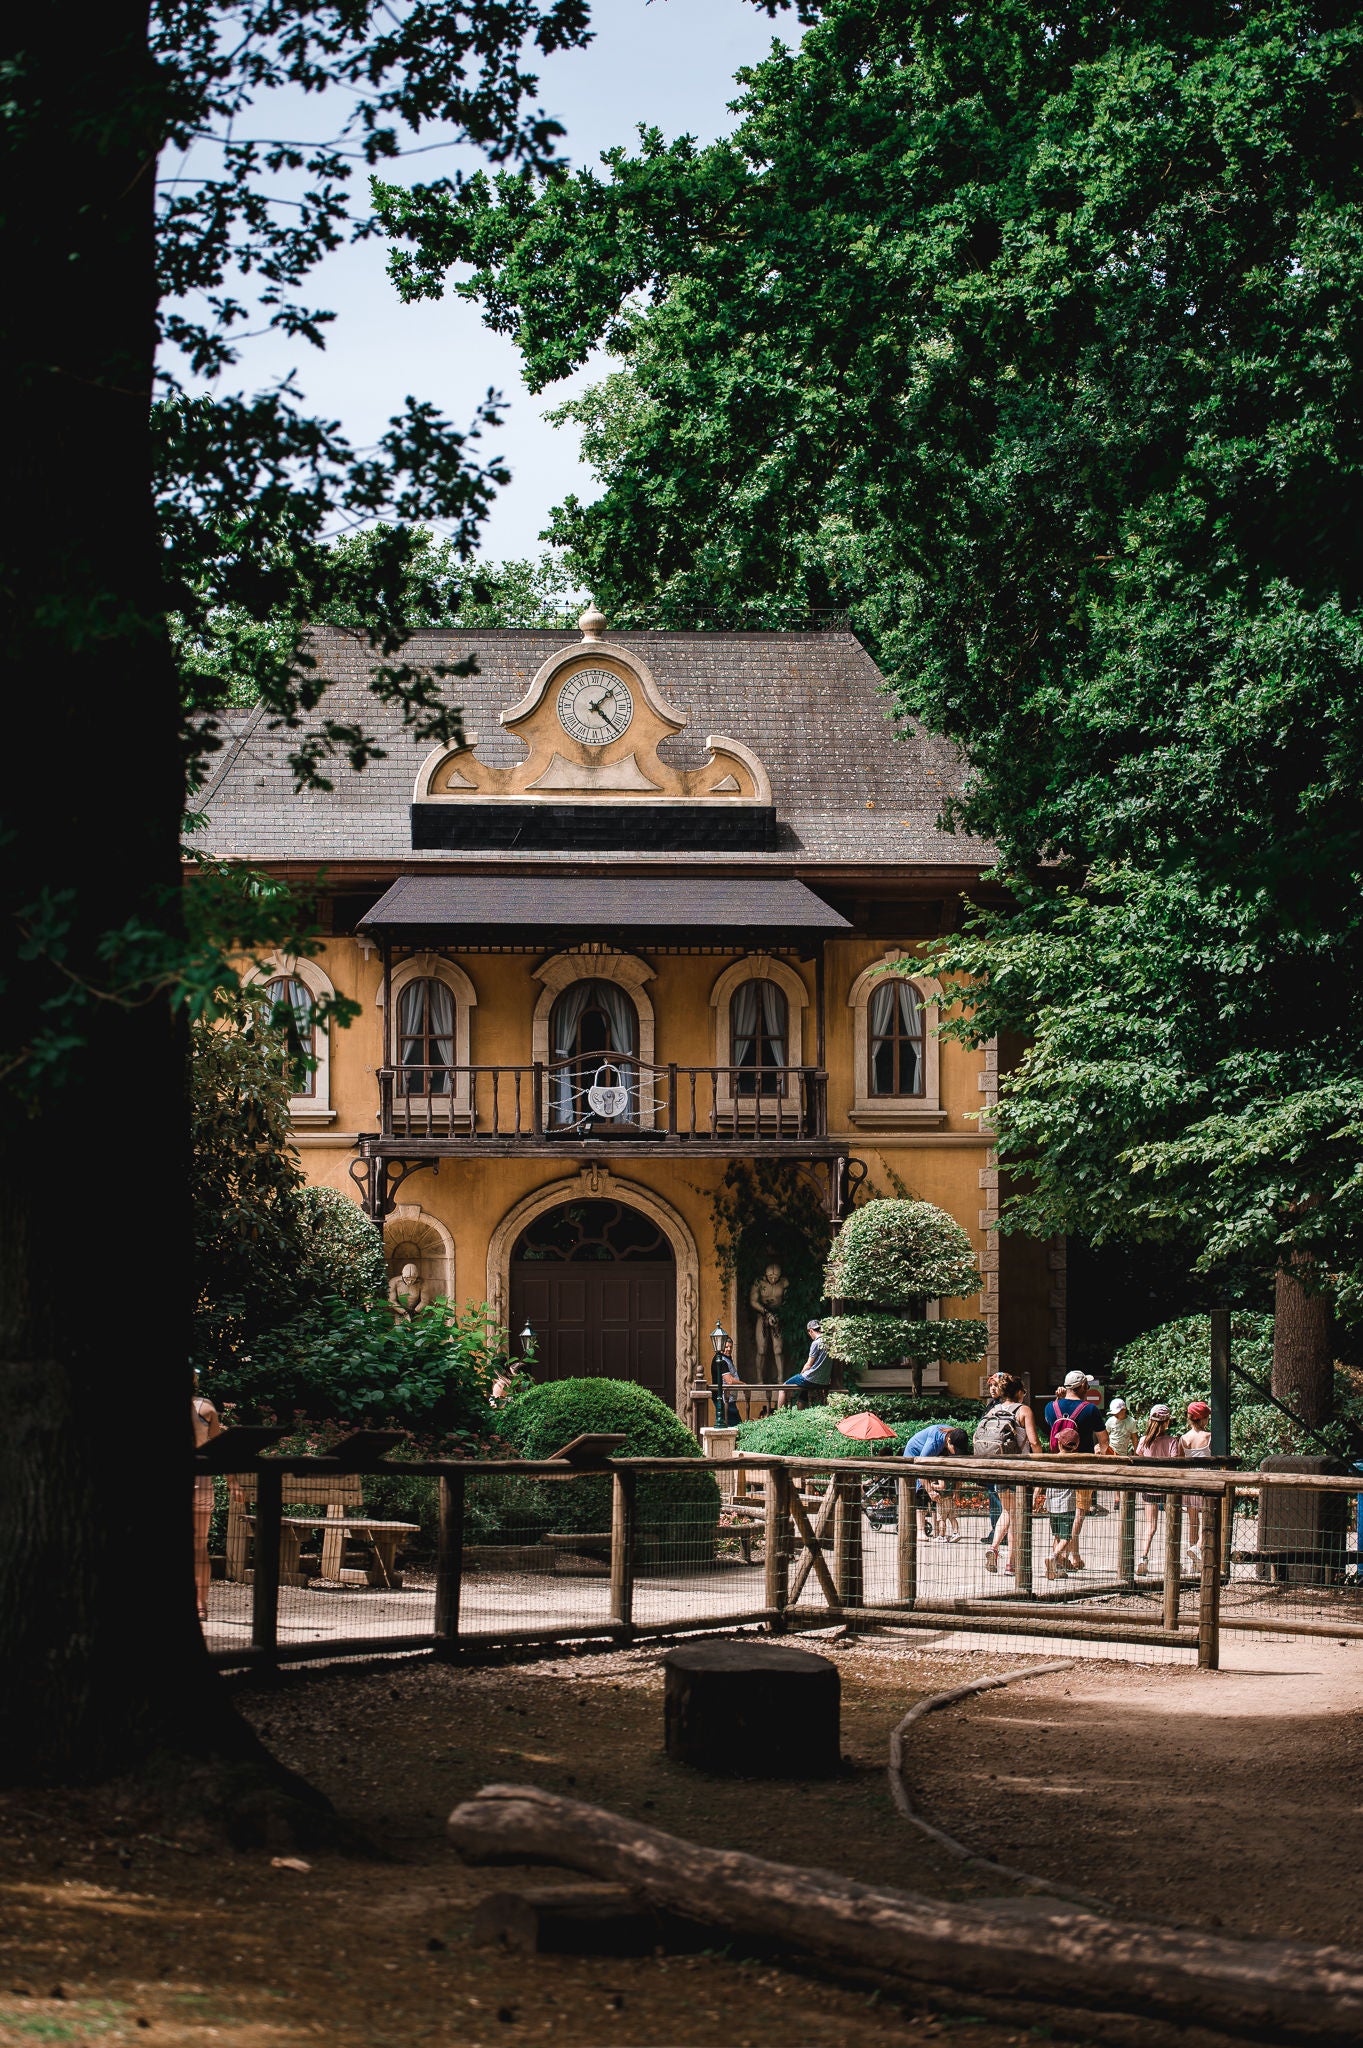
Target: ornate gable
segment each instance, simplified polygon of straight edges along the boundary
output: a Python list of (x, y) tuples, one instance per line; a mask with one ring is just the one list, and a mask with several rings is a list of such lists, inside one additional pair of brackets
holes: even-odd
[(480, 761), (474, 740), (462, 748), (439, 748), (423, 762), (416, 779), (412, 810), (413, 845), (420, 848), (545, 847), (759, 848), (775, 841), (771, 789), (765, 767), (750, 749), (720, 734), (706, 735), (709, 756), (699, 767), (679, 768), (660, 758), (659, 744), (685, 728), (686, 718), (666, 701), (641, 657), (600, 637), (605, 619), (591, 606), (581, 617), (582, 640), (548, 658), (521, 699), (500, 713), (500, 723), (528, 748), (524, 759), (507, 768)]

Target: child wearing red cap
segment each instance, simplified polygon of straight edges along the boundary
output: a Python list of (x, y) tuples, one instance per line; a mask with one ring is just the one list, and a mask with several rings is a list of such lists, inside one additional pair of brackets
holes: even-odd
[[(1207, 1460), (1211, 1457), (1210, 1408), (1206, 1401), (1196, 1400), (1188, 1404), (1186, 1411), (1189, 1427), (1178, 1439), (1180, 1455), (1189, 1460)], [(1201, 1542), (1201, 1501), (1199, 1495), (1184, 1496), (1189, 1552), (1189, 1567), (1199, 1573), (1202, 1567)]]

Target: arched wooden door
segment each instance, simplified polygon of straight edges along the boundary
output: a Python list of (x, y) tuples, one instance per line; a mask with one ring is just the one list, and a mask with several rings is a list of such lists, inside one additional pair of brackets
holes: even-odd
[(675, 1265), (670, 1244), (651, 1219), (611, 1199), (571, 1202), (536, 1219), (515, 1243), (510, 1263), (510, 1317), (513, 1334), (529, 1323), (537, 1345), (534, 1378), (599, 1377), (638, 1382), (672, 1406), (675, 1380)]

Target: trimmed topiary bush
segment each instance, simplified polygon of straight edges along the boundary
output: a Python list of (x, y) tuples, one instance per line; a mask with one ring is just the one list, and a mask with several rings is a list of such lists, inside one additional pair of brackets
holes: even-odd
[[(592, 1433), (623, 1433), (620, 1455), (701, 1458), (700, 1447), (691, 1432), (657, 1396), (634, 1383), (594, 1378), (571, 1378), (531, 1386), (511, 1400), (499, 1414), (500, 1432), (527, 1459), (548, 1458), (577, 1436)], [(721, 1508), (718, 1486), (710, 1472), (641, 1475), (638, 1486), (638, 1523), (645, 1551), (674, 1560), (710, 1561)], [(611, 1482), (606, 1476), (589, 1476), (543, 1487), (555, 1530), (576, 1533), (606, 1530), (611, 1521)]]
[(825, 1275), (825, 1291), (838, 1307), (824, 1323), (824, 1340), (832, 1355), (855, 1372), (930, 1360), (964, 1363), (984, 1358), (987, 1348), (987, 1327), (981, 1319), (926, 1319), (926, 1301), (975, 1294), (982, 1284), (967, 1234), (944, 1210), (924, 1201), (874, 1200), (853, 1211), (844, 1222), (831, 1251)]

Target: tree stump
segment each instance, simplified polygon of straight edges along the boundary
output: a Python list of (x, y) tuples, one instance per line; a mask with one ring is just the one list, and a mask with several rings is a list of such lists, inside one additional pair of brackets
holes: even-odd
[(827, 1778), (840, 1769), (840, 1678), (836, 1666), (828, 1659), (791, 1646), (746, 1642), (710, 1642), (675, 1649), (665, 1656), (665, 1734), (667, 1755), (675, 1761), (722, 1775), (776, 1778)]

